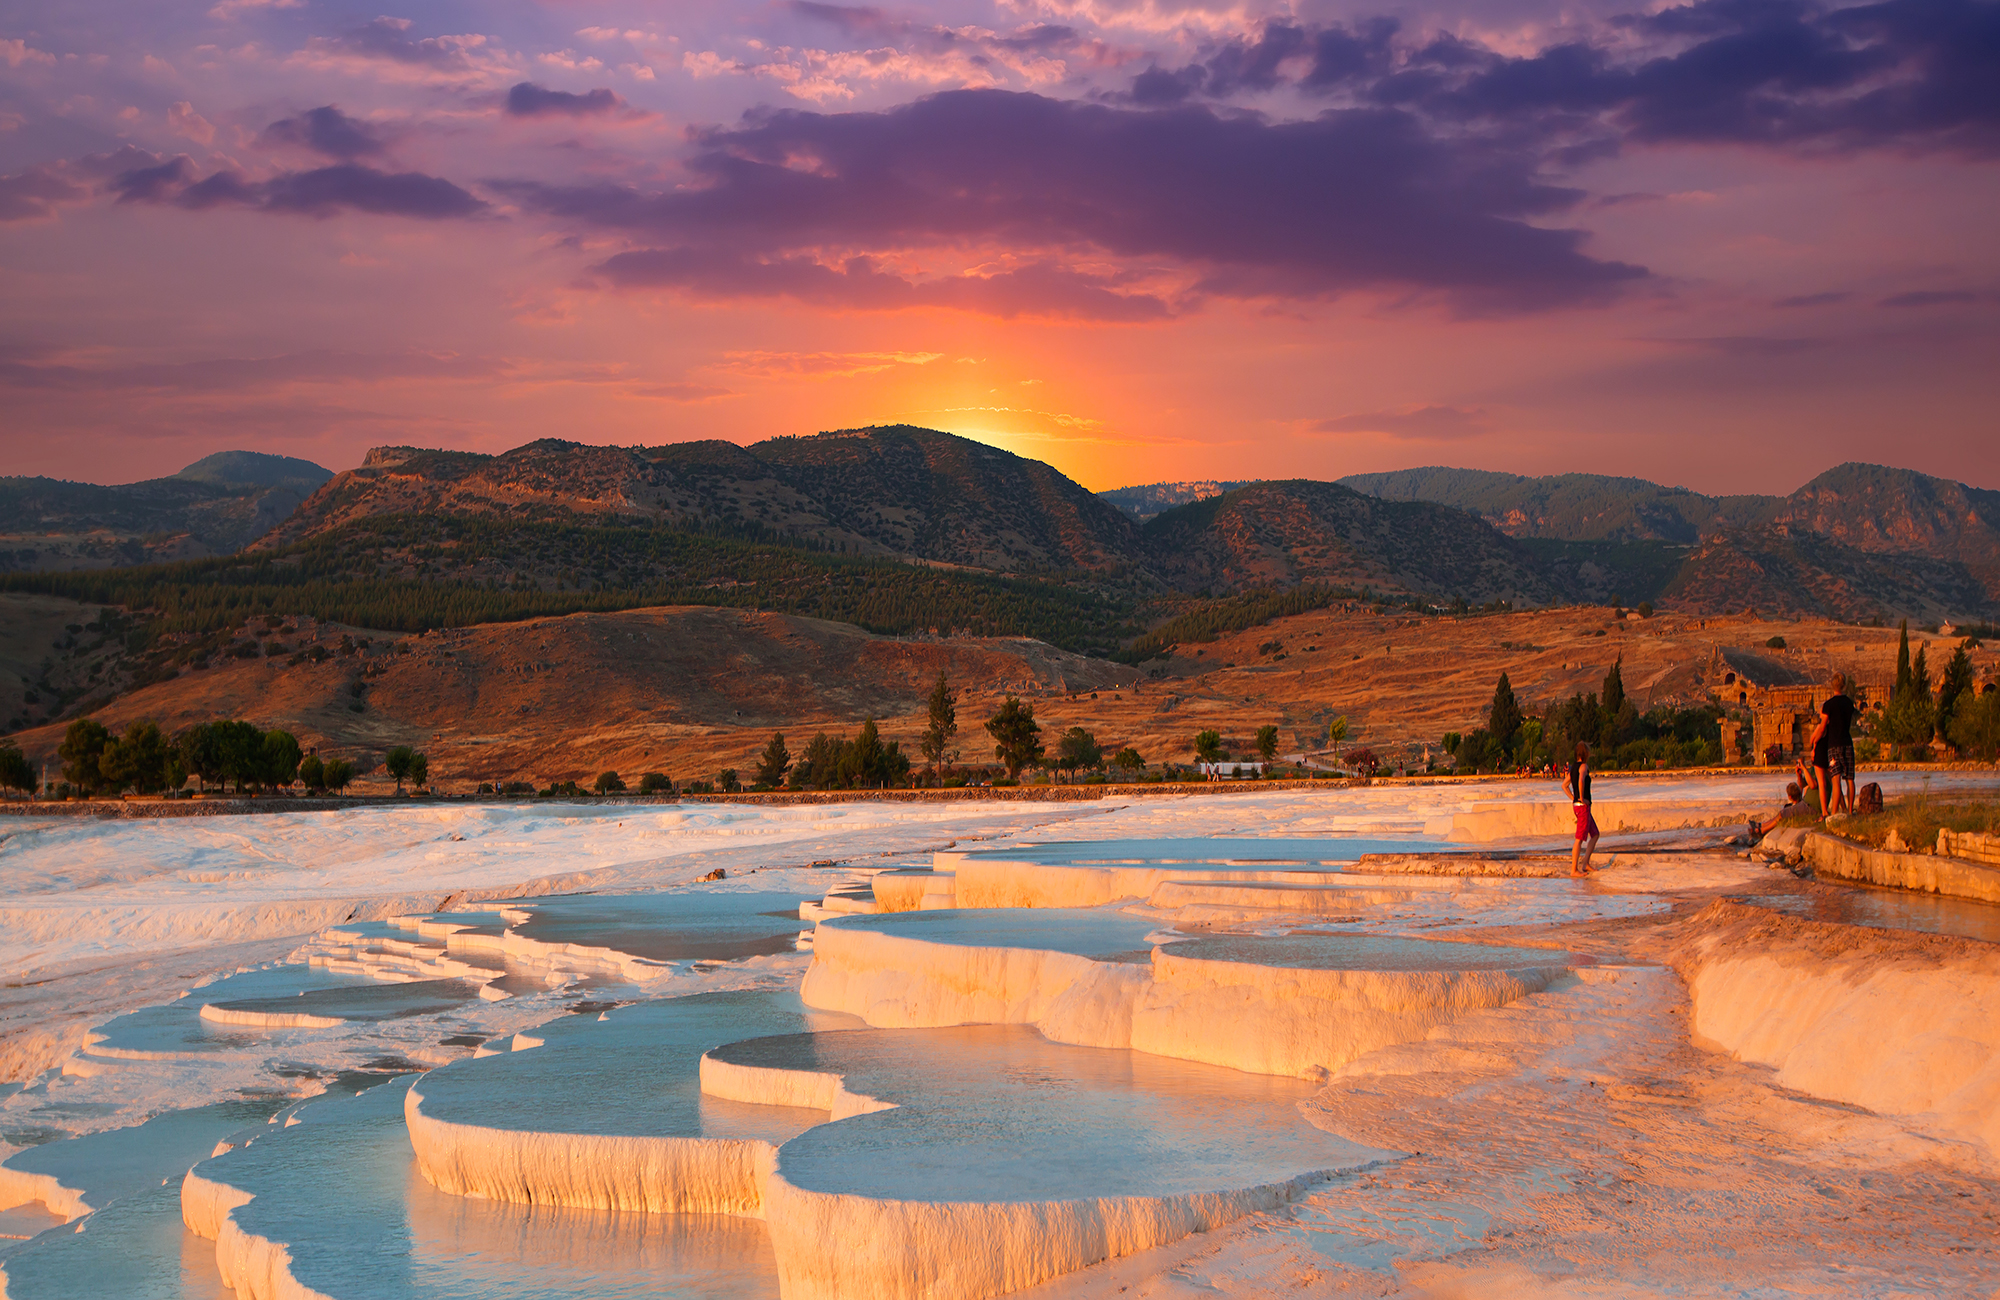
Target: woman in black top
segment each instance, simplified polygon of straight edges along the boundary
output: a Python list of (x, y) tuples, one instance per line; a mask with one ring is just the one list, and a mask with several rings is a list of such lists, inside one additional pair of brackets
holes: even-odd
[(1572, 853), (1572, 874), (1579, 877), (1590, 873), (1590, 858), (1600, 834), (1591, 811), (1591, 776), (1589, 766), (1589, 743), (1578, 741), (1574, 757), (1564, 775), (1564, 790), (1570, 795), (1576, 817), (1575, 842)]

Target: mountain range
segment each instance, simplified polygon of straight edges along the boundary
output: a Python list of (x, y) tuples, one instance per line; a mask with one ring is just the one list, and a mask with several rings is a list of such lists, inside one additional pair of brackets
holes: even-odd
[(1432, 502), (1465, 510), (1536, 551), (1556, 579), (1578, 594), (1643, 599), (1699, 610), (1747, 609), (1852, 620), (1907, 615), (1926, 621), (1987, 617), (2000, 602), (2000, 493), (1893, 467), (1848, 463), (1830, 469), (1787, 496), (1750, 495), (1713, 497), (1637, 479), (1577, 474), (1541, 477), (1438, 467), (1348, 476), (1341, 484), (1388, 500)]
[[(1093, 494), (1046, 464), (936, 430), (887, 425), (741, 445), (709, 440), (626, 449), (546, 439), (497, 455), (403, 447), (374, 448), (360, 467), (335, 475), (307, 462), (235, 451), (208, 458), (172, 477), (114, 488), (37, 479), (0, 479), (0, 530), (14, 541), (12, 568), (50, 570), (209, 556), (178, 582), (398, 583), (396, 601), (421, 605), (426, 584), (451, 583), (466, 620), (562, 608), (695, 599), (851, 619), (885, 631), (979, 626), (990, 634), (1067, 635), (1070, 647), (1104, 652), (1150, 623), (1258, 589), (1308, 587), (1336, 596), (1434, 603), (1652, 603), (1692, 611), (1822, 615), (1850, 621), (1911, 616), (1922, 622), (1985, 620), (2000, 603), (2000, 494), (1905, 470), (1849, 463), (1828, 471), (1788, 496), (1711, 496), (1631, 478), (1568, 474), (1544, 478), (1438, 467), (1319, 480), (1157, 483)], [(57, 536), (69, 549), (22, 545), (27, 538)], [(112, 599), (102, 582), (88, 599)]]

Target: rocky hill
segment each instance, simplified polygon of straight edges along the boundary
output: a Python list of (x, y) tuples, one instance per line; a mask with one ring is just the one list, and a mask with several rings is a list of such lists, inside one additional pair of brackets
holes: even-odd
[(1111, 571), (1141, 560), (1137, 525), (1049, 466), (965, 438), (904, 425), (770, 439), (746, 448), (719, 440), (622, 449), (545, 439), (497, 456), (391, 447), (372, 450), (362, 467), (336, 477), (260, 543), (268, 549), (316, 537), (359, 519), (392, 514), (451, 514), (652, 524), (800, 544), (841, 554), (910, 558), (1002, 571)]
[(1334, 484), (1307, 480), (1259, 482), (1167, 511), (1145, 525), (1145, 538), (1156, 569), (1179, 589), (1224, 593), (1259, 587), (1317, 583), (1481, 604), (1497, 600), (1541, 605), (1566, 595), (1526, 551), (1486, 523), (1464, 512), (1421, 502), (1391, 502)]
[(309, 460), (234, 450), (205, 457), (172, 476), (119, 485), (102, 485), (36, 477), (0, 477), (0, 571), (90, 569), (234, 553), (281, 523), (316, 489), (335, 476)]
[(1753, 525), (1770, 521), (1781, 498), (1763, 496), (1709, 497), (1681, 487), (1666, 487), (1643, 479), (1584, 474), (1533, 477), (1490, 471), (1427, 467), (1392, 472), (1351, 475), (1337, 481), (1358, 491), (1392, 500), (1437, 502), (1474, 513), (1510, 536), (1580, 541), (1658, 541), (1690, 545), (1715, 528)]
[(1638, 479), (1569, 475), (1536, 478), (1485, 471), (1433, 468), (1350, 476), (1340, 482), (1388, 500), (1429, 500), (1471, 512), (1510, 536), (1530, 541), (1558, 584), (1578, 593), (1616, 593), (1628, 602), (1649, 599), (1714, 611), (1750, 607), (1815, 613), (1846, 619), (1911, 615), (1923, 618), (1989, 618), (2000, 603), (2000, 493), (1900, 469), (1849, 462), (1825, 472), (1788, 496), (1711, 497)]
[(1131, 486), (1101, 491), (1097, 495), (1142, 524), (1164, 511), (1248, 485), (1256, 480), (1223, 481), (1210, 479), (1174, 481)]

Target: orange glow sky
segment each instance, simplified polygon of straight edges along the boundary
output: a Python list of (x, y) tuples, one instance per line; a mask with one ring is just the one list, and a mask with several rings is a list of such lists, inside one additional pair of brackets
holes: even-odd
[(975, 0), (896, 9), (765, 3), (404, 5), (393, 20), (262, 0), (178, 16), (135, 4), (29, 2), (0, 35), (0, 382), (8, 387), (0, 472), (117, 482), (164, 474), (214, 450), (246, 446), (350, 468), (375, 444), (503, 450), (540, 436), (619, 444), (764, 437), (895, 421), (951, 430), (1049, 461), (1092, 489), (1181, 478), (1317, 477), (1425, 464), (1630, 474), (1713, 492), (1786, 492), (1842, 460), (1873, 460), (1999, 488), (2000, 300), (1998, 69), (1964, 33), (1995, 30), (1993, 3), (1844, 11), (1800, 3), (1581, 13), (1510, 2), (1407, 11), (1353, 6)]

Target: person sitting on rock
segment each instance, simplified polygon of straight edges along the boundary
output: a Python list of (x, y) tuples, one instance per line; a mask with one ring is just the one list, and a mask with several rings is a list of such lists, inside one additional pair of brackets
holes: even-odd
[(1803, 805), (1811, 784), (1802, 764), (1795, 761), (1795, 779), (1785, 787), (1785, 802), (1777, 814), (1765, 822), (1752, 818), (1747, 828), (1752, 845), (1783, 823), (1784, 818)]

